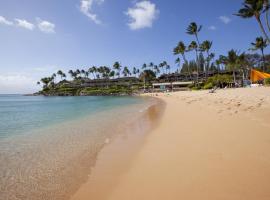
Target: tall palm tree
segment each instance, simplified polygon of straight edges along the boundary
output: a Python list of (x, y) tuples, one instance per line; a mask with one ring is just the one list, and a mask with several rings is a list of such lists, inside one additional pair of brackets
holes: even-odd
[(180, 74), (181, 62), (180, 57), (178, 57), (175, 61), (176, 65), (177, 63), (179, 68), (177, 71), (179, 71)]
[(206, 77), (208, 77), (208, 72), (210, 64), (211, 58), (212, 56), (210, 54), (210, 50), (212, 46), (212, 42), (207, 40), (206, 41), (202, 41), (204, 42), (200, 45), (200, 49), (202, 52), (206, 52), (207, 56), (205, 69)]
[(120, 74), (122, 66), (121, 65), (119, 62), (115, 62), (113, 66), (113, 69), (117, 71), (118, 78), (120, 78)]
[(158, 65), (154, 65), (154, 73), (157, 75), (155, 76), (159, 75), (160, 71), (159, 66)]
[(199, 46), (200, 46), (200, 42), (198, 36), (199, 32), (201, 31), (202, 27), (201, 25), (198, 26), (195, 22), (191, 22), (186, 31), (186, 33), (190, 35), (194, 35)]
[(267, 41), (262, 37), (257, 37), (255, 42), (252, 42), (251, 45), (254, 46), (250, 49), (254, 51), (260, 50), (262, 55), (263, 61), (263, 65), (262, 70), (265, 71), (265, 59), (264, 50), (267, 46)]
[(163, 62), (158, 65), (159, 69), (161, 69), (164, 75), (164, 63)]
[(71, 78), (75, 79), (75, 74), (73, 70), (69, 70), (68, 73), (70, 74)]
[(170, 70), (171, 68), (169, 64), (167, 64), (166, 67), (166, 73), (168, 74), (169, 73), (170, 75)]
[[(179, 55), (179, 54), (181, 55), (183, 59), (185, 64), (188, 64), (188, 62), (185, 56), (185, 54), (187, 51), (187, 49), (184, 43), (185, 42), (180, 41), (176, 47), (175, 47), (173, 51), (174, 51), (174, 55)], [(189, 67), (188, 68), (188, 72), (191, 78), (191, 75)]]
[(144, 71), (147, 67), (147, 64), (145, 62), (142, 66), (142, 68)]
[(188, 46), (189, 51), (193, 51), (194, 50), (196, 54), (196, 58), (197, 72), (197, 81), (198, 83), (199, 75), (199, 70), (198, 55), (198, 46), (196, 42), (197, 41), (192, 41), (189, 46), (189, 48)]
[(150, 62), (149, 67), (152, 71), (154, 71), (153, 67), (154, 69), (154, 63), (152, 62)]
[(236, 70), (239, 69), (239, 58), (238, 53), (234, 50), (233, 49), (229, 51), (227, 56), (222, 56), (221, 62), (225, 65), (228, 70), (232, 70), (233, 71), (233, 75), (234, 83), (236, 83)]
[(136, 77), (137, 73), (137, 71), (136, 67), (133, 67), (133, 71), (132, 72), (135, 77)]
[(131, 73), (128, 68), (129, 67), (124, 67), (123, 72), (122, 72), (124, 76), (125, 77), (129, 76)]
[[(261, 17), (262, 13), (266, 11), (264, 8), (265, 2), (265, 0), (245, 0), (243, 4), (243, 8), (240, 9), (236, 15), (241, 17), (244, 18), (250, 18), (255, 17), (256, 21), (257, 21), (262, 32), (269, 43), (270, 43), (270, 41), (269, 37), (266, 32), (261, 20)], [(268, 11), (268, 8), (267, 9)]]
[(265, 14), (265, 18), (268, 30), (269, 31), (270, 31), (269, 16), (269, 11), (270, 5), (269, 4), (269, 0), (264, 0), (264, 4)]
[(110, 71), (109, 76), (109, 77), (114, 79), (115, 77), (115, 71), (114, 70)]

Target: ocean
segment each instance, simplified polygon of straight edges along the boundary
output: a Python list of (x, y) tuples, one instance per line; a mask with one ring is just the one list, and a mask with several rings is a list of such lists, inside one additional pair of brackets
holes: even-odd
[(149, 114), (149, 109), (157, 105), (157, 101), (149, 98), (133, 97), (53, 97), (33, 96), (11, 95), (0, 95), (0, 200), (6, 200), (25, 199), (29, 200), (44, 199), (68, 199), (89, 176), (94, 165), (99, 152), (111, 140), (121, 134), (145, 134), (151, 127), (152, 120)]

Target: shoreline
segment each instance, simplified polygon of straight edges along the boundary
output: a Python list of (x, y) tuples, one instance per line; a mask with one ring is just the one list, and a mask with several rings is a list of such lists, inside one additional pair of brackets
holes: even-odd
[[(222, 199), (237, 200), (241, 199), (252, 200), (257, 199), (266, 200), (270, 198), (270, 187), (269, 183), (270, 173), (270, 136), (269, 132), (270, 124), (270, 88), (249, 88), (241, 89), (218, 90), (215, 94), (211, 94), (207, 91), (191, 92), (181, 92), (153, 95), (167, 104), (159, 125), (147, 134), (143, 144), (130, 160), (128, 165), (118, 166), (119, 172), (115, 174), (113, 183), (104, 190), (97, 191), (95, 200), (135, 200), (164, 199), (211, 200)], [(83, 190), (81, 186), (80, 198), (72, 198), (82, 200), (93, 198), (87, 191), (91, 190), (91, 184), (86, 184)], [(115, 173), (111, 170), (108, 174)]]
[[(151, 120), (148, 115), (144, 116), (149, 106), (153, 105), (158, 101), (150, 99), (141, 99), (130, 104), (123, 104), (117, 105), (111, 108), (108, 104), (109, 110), (105, 108), (97, 113), (85, 116), (81, 116), (75, 119), (65, 121), (59, 124), (41, 128), (22, 135), (16, 135), (3, 138), (0, 142), (1, 151), (0, 156), (0, 161), (6, 165), (1, 165), (0, 175), (1, 195), (3, 198), (16, 199), (16, 195), (26, 199), (69, 199), (72, 194), (78, 190), (81, 185), (86, 181), (97, 161), (97, 155), (118, 137), (127, 137), (125, 133), (137, 135), (139, 139), (149, 128)], [(10, 185), (16, 185), (16, 187), (10, 187)], [(32, 185), (37, 185), (33, 189)]]

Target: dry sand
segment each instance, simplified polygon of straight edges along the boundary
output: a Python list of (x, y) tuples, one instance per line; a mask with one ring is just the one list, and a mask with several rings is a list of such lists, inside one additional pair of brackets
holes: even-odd
[[(109, 147), (102, 152), (95, 169), (88, 182), (74, 195), (73, 199), (82, 200), (86, 199), (101, 200), (190, 200), (270, 200), (270, 88), (248, 88), (244, 89), (237, 89), (219, 90), (212, 95), (206, 91), (192, 92), (180, 92), (168, 94), (159, 94), (158, 97), (166, 102), (166, 108), (159, 126), (148, 135), (138, 151), (128, 154), (117, 161), (117, 156), (113, 156), (115, 149)], [(110, 163), (118, 163), (117, 166)]]

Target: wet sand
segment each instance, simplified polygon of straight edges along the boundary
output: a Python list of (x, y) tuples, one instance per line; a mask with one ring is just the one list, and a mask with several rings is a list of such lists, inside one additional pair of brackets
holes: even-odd
[[(128, 161), (121, 163), (109, 148), (97, 162), (96, 169), (102, 169), (102, 162), (105, 169), (92, 174), (94, 178), (89, 177), (88, 181), (75, 195), (73, 199), (118, 200), (161, 200), (165, 199), (206, 200), (252, 200), (256, 199), (265, 200), (270, 200), (270, 88), (249, 88), (241, 89), (218, 90), (215, 94), (211, 94), (206, 91), (192, 92), (180, 92), (168, 94), (159, 94), (157, 98), (162, 99), (167, 105), (159, 125), (152, 132), (147, 135), (138, 151), (132, 153)], [(111, 163), (110, 158), (120, 165), (111, 166), (107, 171), (104, 163)], [(91, 196), (95, 181), (99, 181), (100, 186), (95, 189), (96, 196)]]

